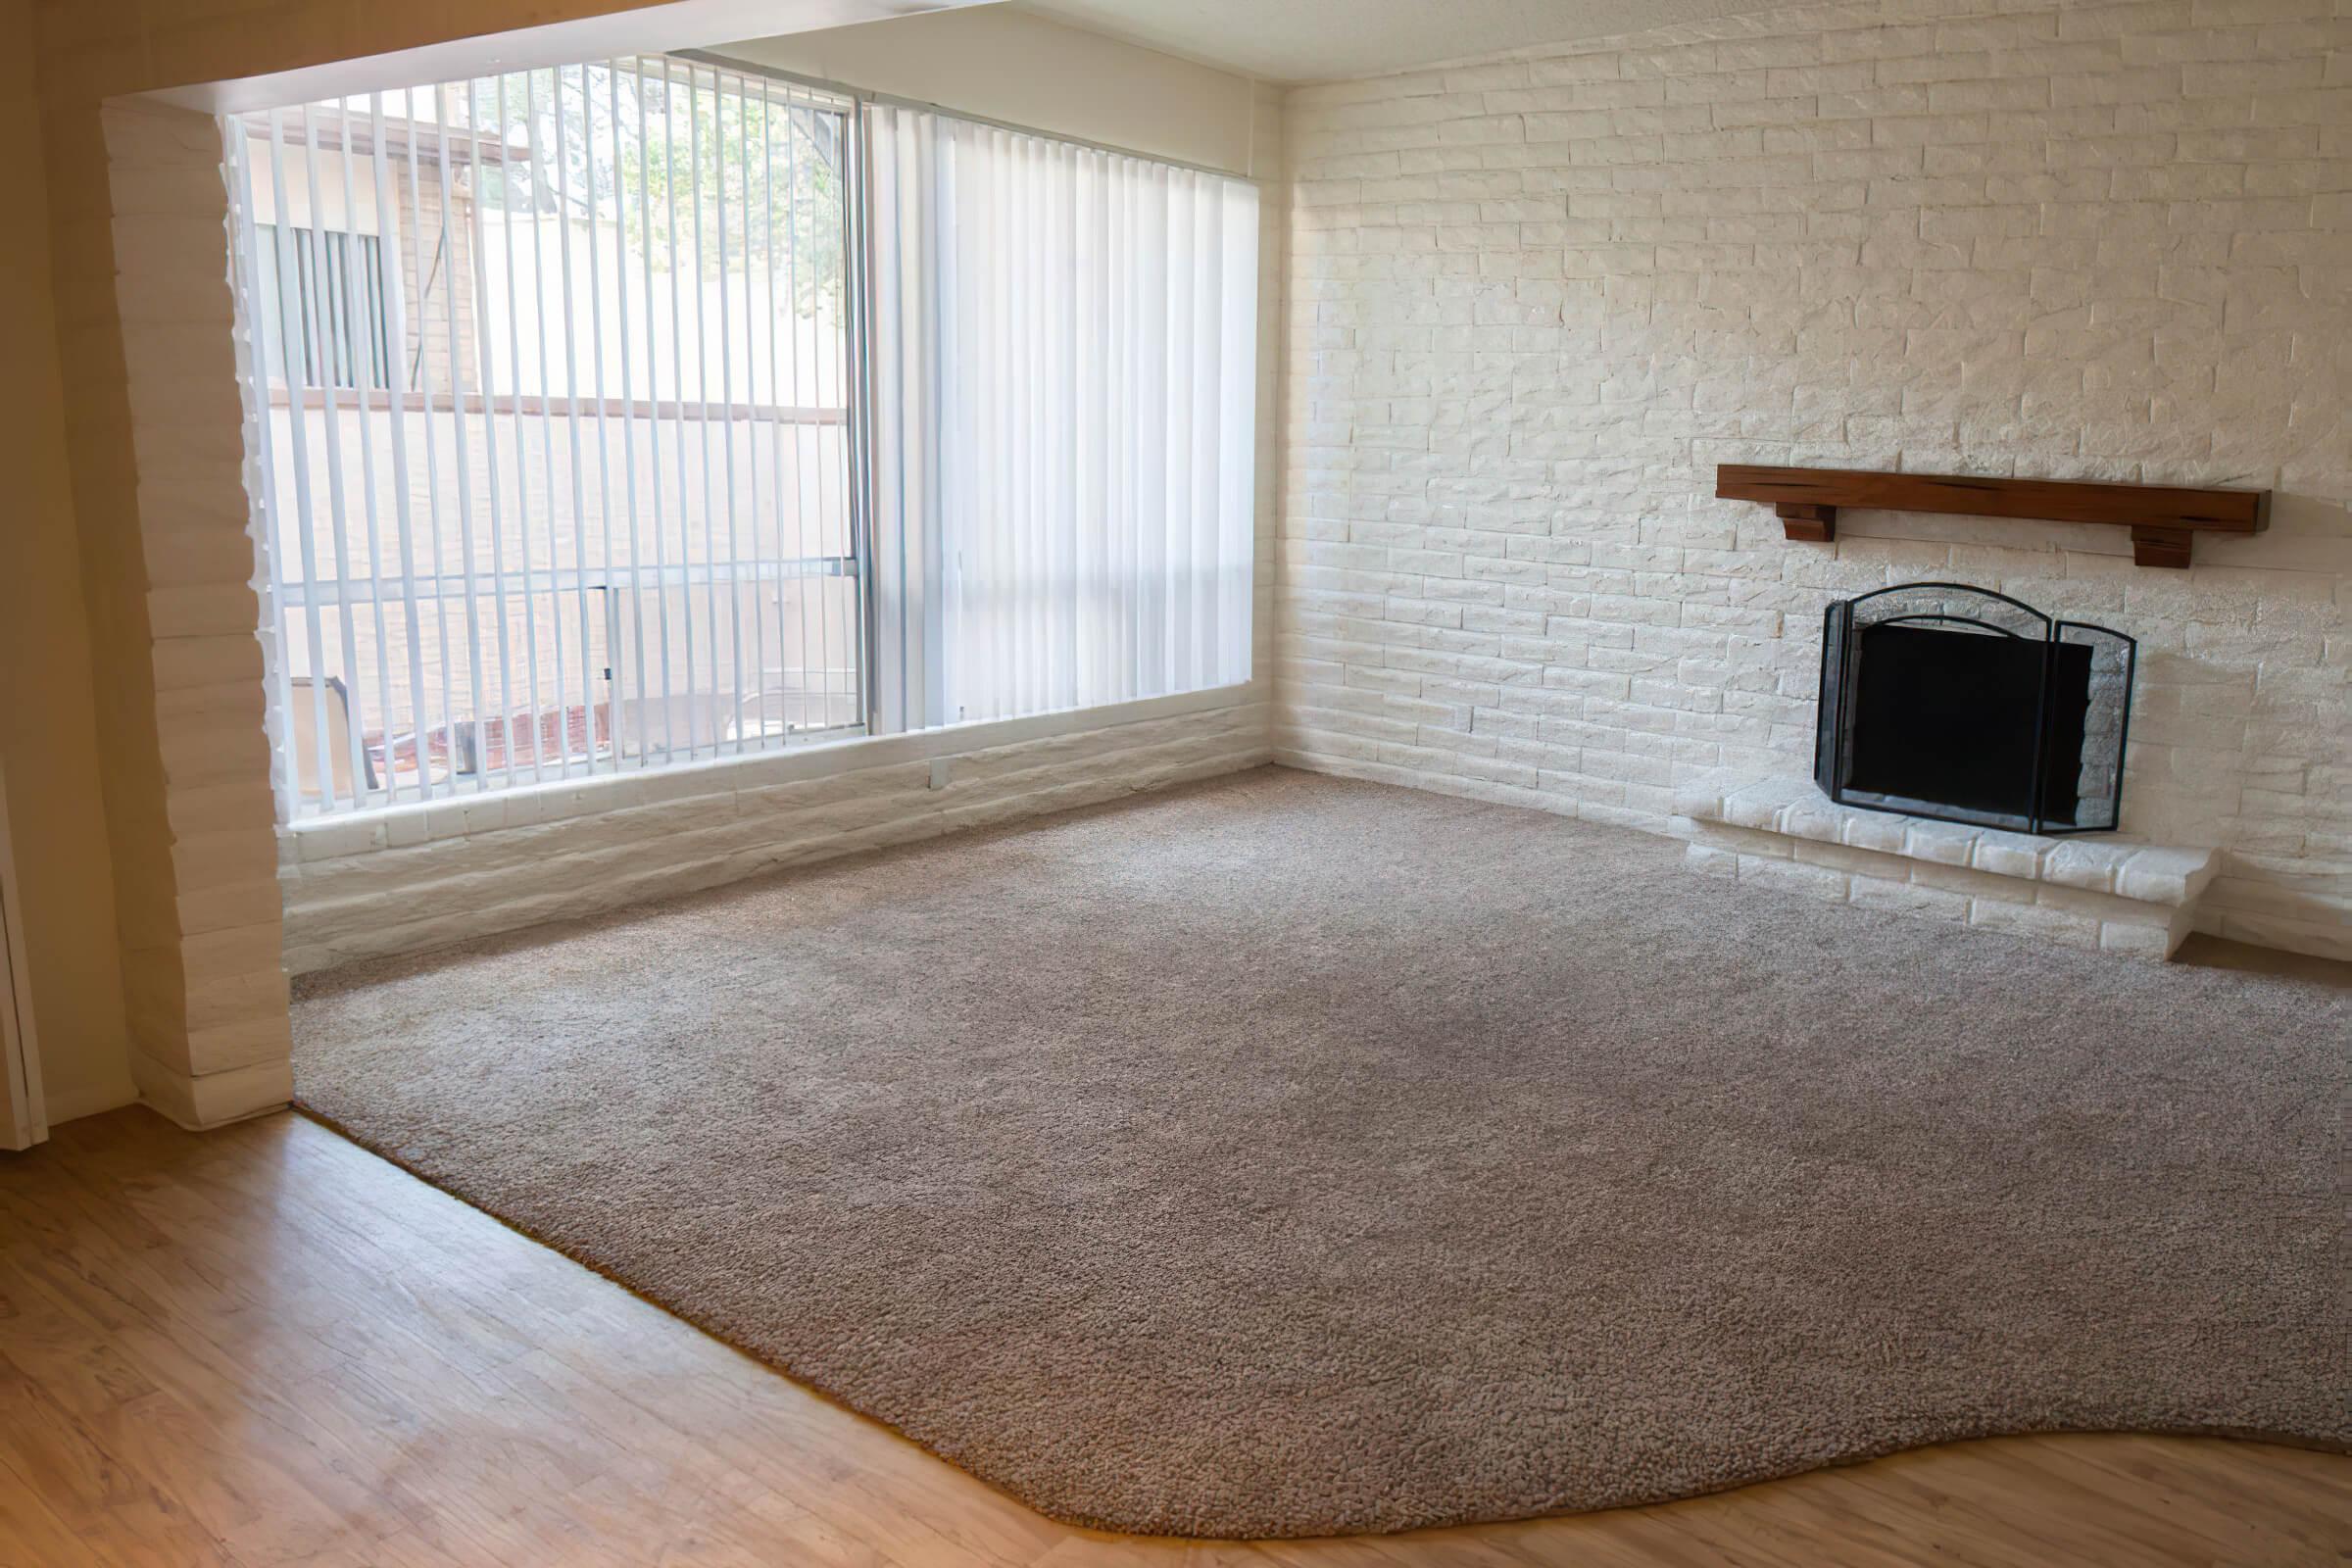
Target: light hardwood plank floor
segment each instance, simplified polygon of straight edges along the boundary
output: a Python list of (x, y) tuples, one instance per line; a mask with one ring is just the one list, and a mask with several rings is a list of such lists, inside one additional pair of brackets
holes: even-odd
[(1119, 1538), (1061, 1527), (297, 1115), (287, 1113), (197, 1138), (134, 1108), (64, 1126), (43, 1150), (0, 1159), (0, 1564), (808, 1564), (819, 1568), (1417, 1568), (1746, 1564), (1769, 1568), (2106, 1564), (2305, 1565), (2352, 1559), (2352, 1459), (2253, 1444), (2121, 1436), (2013, 1439), (1934, 1449), (1669, 1505), (1549, 1520), (1332, 1542), (1192, 1544)]

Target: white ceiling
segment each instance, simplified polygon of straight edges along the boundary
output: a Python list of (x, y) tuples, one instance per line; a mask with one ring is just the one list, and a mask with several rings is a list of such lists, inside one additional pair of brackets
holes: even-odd
[(1285, 83), (1335, 80), (1379, 74), (1537, 44), (1571, 42), (1781, 7), (1790, 0), (1012, 0), (1017, 9), (1263, 79)]

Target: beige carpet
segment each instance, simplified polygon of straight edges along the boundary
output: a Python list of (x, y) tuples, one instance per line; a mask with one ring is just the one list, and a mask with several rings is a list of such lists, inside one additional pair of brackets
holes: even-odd
[(1271, 769), (1158, 798), (848, 861), (466, 952), (311, 981), (295, 1014), (300, 1100), (354, 1136), (1062, 1519), (1136, 1531), (1254, 1537), (1394, 1529), (1661, 1499), (1945, 1439), (2023, 1430), (2115, 1429), (2273, 1435), (2338, 1447), (2350, 1443), (2342, 1134), (2352, 1004), (2314, 982), (2141, 964), (1879, 916), (1685, 876), (1673, 844), (1550, 816)]

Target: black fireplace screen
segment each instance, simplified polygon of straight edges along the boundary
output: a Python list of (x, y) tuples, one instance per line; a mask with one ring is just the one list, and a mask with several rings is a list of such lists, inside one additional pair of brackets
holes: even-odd
[(1954, 584), (1918, 582), (1834, 603), (1826, 611), (1815, 772), (1820, 788), (1840, 804), (2032, 833), (2056, 835), (2117, 828), (2135, 651), (2134, 640), (2106, 628), (2049, 617), (2007, 596)]

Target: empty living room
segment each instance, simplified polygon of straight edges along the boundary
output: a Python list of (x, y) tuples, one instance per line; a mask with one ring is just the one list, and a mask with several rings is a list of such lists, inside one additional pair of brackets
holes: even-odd
[(2352, 14), (2337, 0), (0, 0), (6, 467), (0, 600), (0, 1568), (2316, 1568), (2352, 1563)]

